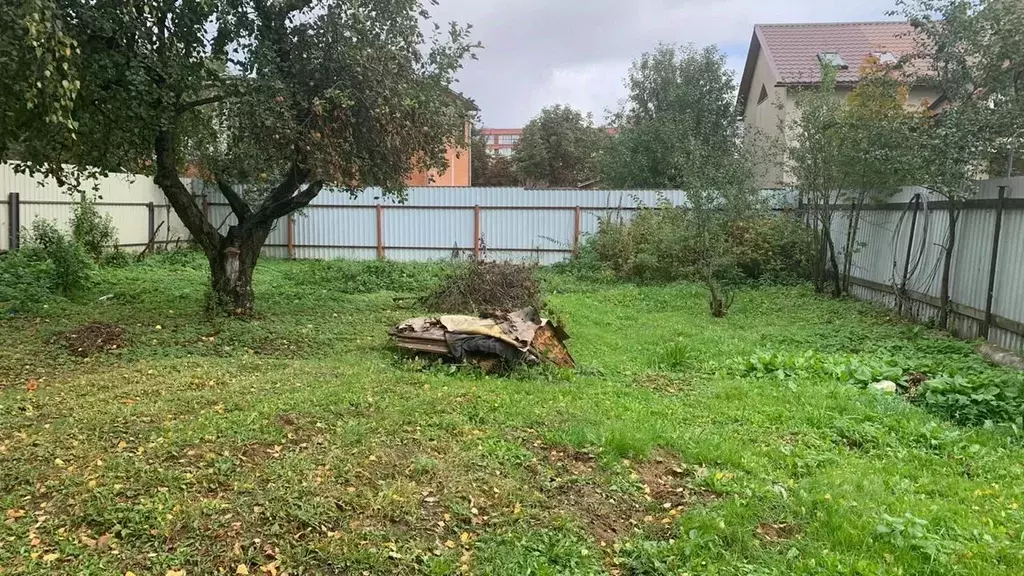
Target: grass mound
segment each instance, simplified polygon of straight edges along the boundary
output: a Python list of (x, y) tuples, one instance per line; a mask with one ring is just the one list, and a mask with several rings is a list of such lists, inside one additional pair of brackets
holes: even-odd
[(475, 313), (491, 309), (514, 310), (532, 306), (539, 310), (542, 306), (539, 283), (535, 275), (538, 266), (531, 264), (525, 264), (498, 262), (473, 262), (461, 268), (441, 282), (437, 288), (423, 299), (423, 305), (431, 311), (450, 313), (454, 312)]

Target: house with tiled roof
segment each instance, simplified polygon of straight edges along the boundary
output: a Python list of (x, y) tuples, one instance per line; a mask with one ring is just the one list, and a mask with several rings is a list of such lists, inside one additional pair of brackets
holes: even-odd
[[(789, 125), (795, 112), (795, 95), (801, 88), (818, 86), (821, 80), (821, 64), (825, 62), (837, 67), (837, 93), (843, 97), (849, 94), (858, 82), (863, 65), (872, 58), (881, 63), (894, 63), (918, 49), (914, 29), (908, 22), (892, 22), (868, 22), (755, 25), (741, 81), (737, 104), (742, 111), (748, 137), (754, 138), (767, 152), (760, 154), (759, 182), (763, 188), (787, 188), (789, 183), (784, 166), (785, 126)], [(922, 85), (912, 87), (907, 102), (908, 106), (927, 106), (939, 96), (932, 88)]]

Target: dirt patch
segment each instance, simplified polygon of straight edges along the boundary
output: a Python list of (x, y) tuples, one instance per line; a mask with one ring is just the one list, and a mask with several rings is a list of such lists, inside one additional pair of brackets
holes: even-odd
[(57, 336), (57, 340), (65, 345), (69, 353), (75, 356), (86, 358), (100, 353), (114, 351), (125, 347), (125, 330), (116, 324), (98, 323), (90, 323), (62, 333)]
[(715, 498), (713, 494), (692, 487), (689, 482), (694, 476), (685, 465), (679, 464), (663, 452), (647, 462), (629, 464), (633, 480), (640, 483), (640, 490), (631, 491), (616, 487), (598, 469), (594, 454), (568, 447), (552, 447), (536, 441), (530, 449), (539, 457), (532, 464), (542, 483), (541, 491), (553, 504), (555, 508), (578, 518), (599, 544), (610, 545), (639, 529), (652, 538), (668, 537), (675, 518), (696, 502)]
[(756, 527), (755, 531), (758, 537), (763, 541), (770, 543), (776, 543), (791, 540), (798, 537), (800, 533), (799, 527), (793, 524), (779, 523), (761, 523)]
[(538, 310), (542, 308), (539, 283), (535, 277), (536, 265), (499, 262), (473, 262), (460, 269), (440, 284), (434, 291), (423, 298), (422, 303), (428, 310), (446, 313), (476, 313), (494, 309), (509, 310), (517, 310), (531, 306)]
[(277, 421), (282, 427), (289, 428), (296, 427), (299, 423), (299, 416), (294, 413), (283, 413), (276, 416)]
[(635, 471), (643, 484), (645, 494), (664, 510), (675, 510), (680, 512), (698, 502), (717, 499), (717, 494), (692, 486), (692, 479), (698, 476), (707, 474), (705, 469), (686, 465), (678, 462), (665, 452), (654, 454), (650, 460), (635, 464)]
[(539, 457), (531, 463), (541, 483), (541, 491), (558, 510), (578, 518), (591, 534), (599, 543), (610, 544), (628, 535), (642, 524), (644, 517), (648, 516), (645, 504), (634, 495), (609, 490), (596, 475), (596, 461), (593, 455), (566, 447), (557, 448), (541, 445), (534, 445), (531, 450)]

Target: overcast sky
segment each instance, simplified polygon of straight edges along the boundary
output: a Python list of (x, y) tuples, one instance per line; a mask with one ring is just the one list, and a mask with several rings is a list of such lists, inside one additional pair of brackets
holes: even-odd
[(544, 106), (564, 103), (593, 114), (599, 124), (606, 118), (605, 112), (624, 96), (623, 81), (631, 61), (660, 42), (716, 44), (727, 54), (729, 66), (736, 71), (738, 83), (755, 23), (862, 21), (888, 19), (884, 13), (894, 5), (893, 0), (440, 0), (440, 6), (431, 7), (431, 15), (441, 23), (453, 20), (474, 25), (473, 37), (484, 44), (477, 61), (468, 62), (455, 88), (475, 100), (481, 110), (482, 124), (489, 127), (521, 127)]

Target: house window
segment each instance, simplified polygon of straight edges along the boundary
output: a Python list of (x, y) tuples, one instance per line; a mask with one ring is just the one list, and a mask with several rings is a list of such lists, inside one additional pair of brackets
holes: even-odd
[(889, 64), (895, 64), (898, 62), (898, 58), (892, 53), (887, 51), (885, 52), (872, 52), (872, 56), (877, 59), (879, 63), (888, 65)]
[(510, 157), (512, 154), (513, 150), (510, 148), (503, 148), (498, 151), (501, 156)]
[(498, 139), (498, 143), (502, 145), (510, 145), (515, 144), (519, 137), (512, 135), (499, 135)]
[(822, 52), (818, 54), (818, 58), (821, 63), (830, 65), (836, 68), (845, 70), (849, 68), (848, 64), (844, 61), (838, 52)]
[(757, 103), (759, 105), (764, 102), (768, 99), (768, 93), (765, 85), (762, 85), (759, 97)]

